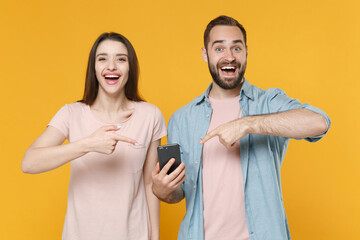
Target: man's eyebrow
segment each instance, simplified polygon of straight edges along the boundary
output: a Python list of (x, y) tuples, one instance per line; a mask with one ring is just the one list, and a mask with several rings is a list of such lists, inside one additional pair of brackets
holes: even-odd
[[(218, 43), (223, 43), (226, 41), (224, 40), (216, 40), (212, 43), (212, 47), (213, 46)], [(244, 45), (244, 42), (240, 39), (236, 40), (231, 41), (234, 43), (240, 43)]]
[(243, 41), (240, 39), (238, 40), (234, 40), (233, 43), (240, 43), (244, 45), (245, 45)]
[(216, 40), (212, 43), (212, 47), (213, 46), (218, 43), (222, 43), (226, 41), (224, 40)]
[[(109, 54), (105, 53), (100, 53), (96, 55), (96, 57), (101, 56), (106, 56)], [(125, 57), (129, 56), (127, 54), (119, 53), (115, 55), (118, 56), (127, 56)]]

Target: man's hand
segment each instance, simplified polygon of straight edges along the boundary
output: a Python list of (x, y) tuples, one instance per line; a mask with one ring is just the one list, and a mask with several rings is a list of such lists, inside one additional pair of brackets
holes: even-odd
[(155, 196), (156, 196), (162, 201), (170, 203), (174, 203), (178, 202), (184, 198), (183, 192), (180, 186), (185, 180), (185, 164), (181, 163), (170, 175), (166, 174), (175, 161), (173, 157), (163, 168), (160, 172), (160, 167), (158, 162), (152, 173), (152, 190)]
[(221, 125), (216, 128), (208, 133), (199, 143), (203, 144), (213, 137), (217, 136), (219, 137), (219, 141), (228, 149), (232, 147), (238, 141), (249, 133), (248, 130), (249, 129), (247, 126), (246, 121), (245, 121), (241, 118)]

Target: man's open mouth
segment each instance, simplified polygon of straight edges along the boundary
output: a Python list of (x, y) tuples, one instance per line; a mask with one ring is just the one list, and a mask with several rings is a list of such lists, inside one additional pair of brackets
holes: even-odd
[(227, 72), (234, 72), (236, 69), (236, 67), (232, 66), (225, 66), (220, 68), (222, 69), (220, 70)]
[(222, 66), (220, 69), (221, 71), (227, 75), (231, 75), (234, 74), (237, 68), (236, 66)]

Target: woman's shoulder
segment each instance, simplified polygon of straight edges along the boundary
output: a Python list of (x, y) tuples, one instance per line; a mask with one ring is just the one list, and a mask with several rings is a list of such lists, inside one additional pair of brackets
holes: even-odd
[(161, 116), (162, 118), (162, 113), (160, 109), (155, 105), (150, 103), (141, 101), (142, 102), (136, 102), (136, 111), (141, 112), (141, 114), (147, 116), (151, 116), (157, 118)]
[(86, 109), (88, 106), (87, 104), (80, 102), (75, 102), (73, 103), (65, 104), (64, 108), (65, 107), (69, 109), (69, 111), (77, 111)]
[(160, 111), (160, 109), (155, 105), (147, 102), (141, 101), (140, 102), (136, 102), (138, 110), (139, 109), (141, 109), (141, 111), (150, 111), (148, 112)]
[(77, 102), (73, 103), (69, 103), (62, 106), (60, 110), (58, 110), (58, 114), (65, 115), (63, 114), (70, 116), (78, 113), (82, 114), (82, 113), (86, 112), (88, 105), (85, 104), (81, 102)]

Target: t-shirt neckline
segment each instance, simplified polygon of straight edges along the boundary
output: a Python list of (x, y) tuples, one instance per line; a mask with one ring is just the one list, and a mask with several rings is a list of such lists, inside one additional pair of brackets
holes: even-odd
[(229, 98), (220, 99), (216, 99), (212, 97), (209, 96), (209, 98), (210, 102), (219, 103), (231, 102), (240, 100), (240, 95), (237, 95), (237, 96)]
[(122, 125), (128, 122), (133, 118), (137, 111), (137, 104), (138, 102), (133, 101), (134, 105), (134, 110), (132, 114), (126, 119), (120, 122), (116, 122), (112, 123), (102, 121), (97, 118), (93, 113), (90, 107), (90, 105), (86, 104), (86, 110), (93, 120), (104, 125)]

